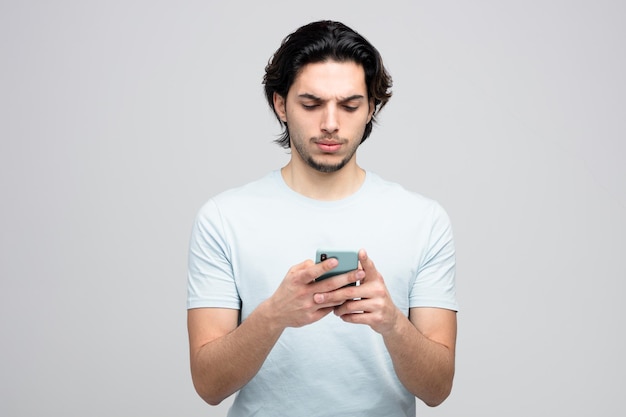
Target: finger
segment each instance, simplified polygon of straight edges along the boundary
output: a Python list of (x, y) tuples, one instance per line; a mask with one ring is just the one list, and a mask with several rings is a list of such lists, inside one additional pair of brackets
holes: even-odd
[(349, 285), (361, 280), (365, 277), (365, 272), (362, 270), (356, 270), (350, 272), (326, 279), (315, 284), (316, 286), (316, 293), (314, 296), (314, 301), (319, 304), (338, 305), (348, 300), (360, 297), (358, 286)]
[(381, 277), (376, 268), (373, 262), (369, 257), (365, 249), (359, 249), (359, 261), (362, 267), (366, 274), (365, 279), (367, 281), (371, 281), (377, 279)]
[(320, 276), (329, 271), (335, 268), (338, 264), (338, 260), (335, 258), (331, 258), (319, 263), (314, 263), (310, 260), (305, 261), (303, 265), (304, 267), (300, 272), (298, 282), (307, 284), (310, 283)]
[[(398, 314), (402, 314), (397, 308), (391, 309), (381, 309), (380, 306), (372, 305), (368, 302), (369, 300), (364, 300), (364, 302), (357, 301), (353, 302), (348, 302), (345, 309), (343, 305), (335, 308), (335, 314), (340, 317), (343, 321), (350, 323), (368, 325), (377, 332), (383, 334), (393, 329), (395, 323), (397, 323)], [(342, 315), (342, 311), (349, 311)]]
[(320, 293), (333, 291), (337, 289), (356, 282), (363, 278), (365, 273), (359, 269), (355, 269), (357, 270), (350, 271), (317, 281), (315, 284), (315, 291)]
[(373, 314), (366, 312), (356, 312), (354, 313), (346, 314), (339, 316), (344, 322), (355, 324), (372, 325), (375, 320), (373, 320)]
[(371, 313), (376, 312), (381, 310), (381, 306), (379, 302), (375, 300), (369, 299), (357, 298), (359, 299), (353, 299), (346, 301), (342, 304), (334, 308), (334, 314), (341, 317), (343, 316), (358, 313)]

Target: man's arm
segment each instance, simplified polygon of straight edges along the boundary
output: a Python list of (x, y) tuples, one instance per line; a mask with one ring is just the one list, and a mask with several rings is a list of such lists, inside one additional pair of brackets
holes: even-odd
[(408, 320), (399, 310), (395, 326), (388, 332), (382, 335), (393, 362), (396, 373), (406, 388), (426, 404), (433, 407), (440, 404), (447, 398), (451, 391), (455, 368), (456, 320), (456, 312), (450, 310), (434, 308), (412, 308)]
[(315, 301), (322, 303), (344, 303), (335, 308), (335, 314), (347, 322), (369, 325), (372, 329), (381, 334), (392, 359), (395, 371), (403, 385), (411, 392), (429, 406), (437, 406), (446, 399), (451, 390), (455, 367), (456, 321), (456, 313), (450, 310), (435, 308), (411, 308), (408, 318), (396, 307), (388, 292), (383, 279), (365, 252), (361, 249), (359, 256), (362, 269), (356, 276), (362, 280), (360, 286), (343, 288), (329, 293), (316, 294)]
[(192, 379), (197, 392), (209, 404), (216, 405), (242, 387), (255, 376), (285, 328), (290, 327), (300, 327), (317, 321), (332, 311), (336, 303), (315, 303), (313, 297), (315, 293), (330, 291), (357, 280), (355, 273), (344, 274), (320, 282), (312, 283), (315, 278), (335, 267), (338, 262), (334, 258), (318, 264), (309, 260), (291, 268), (275, 293), (261, 304), (238, 326), (239, 310), (215, 308), (202, 308), (188, 310), (188, 325)]
[(282, 331), (271, 326), (269, 321), (264, 320), (263, 308), (259, 308), (254, 312), (238, 327), (239, 310), (211, 308), (188, 309), (188, 327), (190, 347), (191, 375), (196, 391), (209, 404), (216, 405), (239, 389), (254, 376), (271, 350)]

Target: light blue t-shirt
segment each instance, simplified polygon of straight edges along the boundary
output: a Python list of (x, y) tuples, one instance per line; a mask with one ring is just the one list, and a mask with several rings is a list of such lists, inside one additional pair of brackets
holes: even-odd
[[(258, 181), (222, 193), (209, 200), (199, 211), (192, 232), (189, 256), (188, 309), (214, 307), (240, 309), (242, 321), (264, 300), (271, 296), (284, 278), (289, 268), (307, 259), (313, 259), (318, 248), (353, 250), (365, 248), (381, 274), (396, 305), (406, 314), (414, 307), (433, 307), (457, 310), (455, 291), (455, 255), (452, 231), (448, 216), (439, 204), (368, 172), (362, 187), (354, 194), (339, 201), (319, 201), (302, 196), (288, 187), (277, 169)], [(300, 328), (289, 328), (285, 330), (255, 377), (238, 392), (228, 416), (415, 416), (415, 398), (398, 380), (381, 336), (368, 326), (350, 324), (331, 314), (317, 322)]]

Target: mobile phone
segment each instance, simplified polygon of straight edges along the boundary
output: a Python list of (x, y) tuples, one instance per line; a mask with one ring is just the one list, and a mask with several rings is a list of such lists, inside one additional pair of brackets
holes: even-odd
[[(358, 268), (358, 251), (330, 250), (323, 250), (319, 249), (316, 253), (315, 263), (319, 263), (331, 258), (336, 258), (339, 263), (335, 268), (325, 273), (316, 279), (315, 281), (319, 281), (341, 274), (355, 270)], [(355, 282), (348, 285), (357, 285)]]

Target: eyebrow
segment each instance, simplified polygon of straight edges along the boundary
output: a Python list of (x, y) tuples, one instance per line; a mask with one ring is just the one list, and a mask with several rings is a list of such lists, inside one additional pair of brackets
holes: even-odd
[[(300, 98), (313, 100), (319, 102), (323, 102), (328, 101), (309, 93), (304, 93), (297, 96)], [(344, 98), (342, 98), (338, 101), (343, 103), (355, 100), (360, 100), (366, 98), (362, 95), (358, 94), (354, 94), (354, 95)]]

